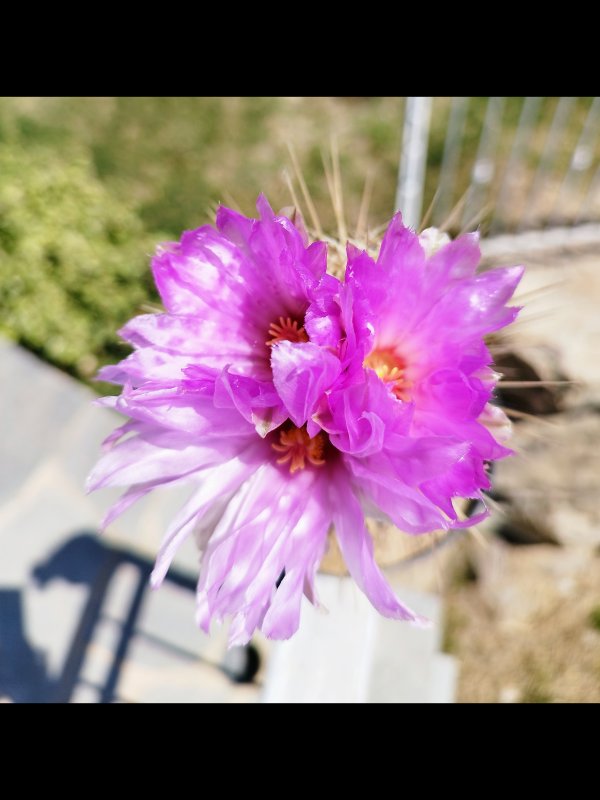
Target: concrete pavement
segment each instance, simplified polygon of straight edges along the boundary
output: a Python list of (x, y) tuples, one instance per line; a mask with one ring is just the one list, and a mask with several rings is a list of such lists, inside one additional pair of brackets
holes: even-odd
[[(94, 392), (17, 346), (0, 339), (0, 549), (0, 699), (19, 702), (251, 702), (264, 700), (449, 701), (453, 696), (457, 668), (450, 657), (440, 655), (441, 608), (438, 599), (412, 592), (414, 610), (433, 615), (437, 626), (424, 634), (399, 623), (382, 621), (346, 581), (322, 575), (322, 591), (332, 612), (327, 619), (306, 605), (299, 639), (275, 646), (258, 636), (255, 641), (264, 664), (253, 684), (232, 683), (223, 667), (226, 656), (226, 630), (216, 630), (209, 638), (196, 628), (194, 621), (194, 588), (199, 558), (192, 542), (182, 548), (162, 588), (153, 593), (147, 580), (160, 539), (174, 513), (187, 498), (188, 490), (163, 489), (131, 508), (100, 537), (96, 531), (100, 520), (119, 490), (105, 490), (86, 497), (83, 484), (98, 455), (101, 441), (123, 420), (118, 414), (93, 406)], [(342, 672), (348, 686), (361, 686), (360, 691), (337, 691)], [(344, 637), (353, 641), (350, 650), (342, 650)], [(358, 659), (349, 658), (350, 651), (364, 654)], [(266, 679), (270, 685), (262, 694), (261, 682)]]

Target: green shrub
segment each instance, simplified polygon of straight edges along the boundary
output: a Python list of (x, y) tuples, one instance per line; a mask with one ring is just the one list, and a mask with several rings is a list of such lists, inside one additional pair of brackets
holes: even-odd
[(90, 160), (84, 152), (75, 152), (68, 160), (43, 146), (25, 148), (18, 144), (0, 144), (0, 330), (51, 362), (84, 379), (89, 379), (100, 365), (122, 357), (129, 349), (119, 344), (116, 330), (132, 315), (140, 312), (143, 303), (155, 300), (148, 265), (150, 255), (160, 237), (149, 237), (137, 215), (109, 192), (96, 176)]

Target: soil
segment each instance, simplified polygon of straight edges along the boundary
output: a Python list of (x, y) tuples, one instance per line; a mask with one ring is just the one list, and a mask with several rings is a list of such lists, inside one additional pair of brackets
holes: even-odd
[(445, 559), (442, 576), (446, 601), (446, 649), (457, 656), (460, 662), (459, 702), (600, 702), (600, 399), (600, 361), (596, 353), (600, 334), (600, 257), (590, 252), (556, 254), (529, 260), (520, 293), (526, 306), (510, 337), (510, 346), (549, 380), (566, 377), (579, 383), (566, 388), (548, 388), (555, 393), (555, 412), (535, 419), (521, 419), (514, 427), (513, 445), (518, 455), (497, 464), (494, 475), (495, 502), (492, 517), (481, 528), (486, 541), (467, 536)]

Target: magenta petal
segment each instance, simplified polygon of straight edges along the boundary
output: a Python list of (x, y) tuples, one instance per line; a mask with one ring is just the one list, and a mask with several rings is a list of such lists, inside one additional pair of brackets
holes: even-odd
[[(235, 364), (237, 371), (263, 378), (268, 377), (267, 360), (267, 348), (262, 341), (258, 347), (256, 341), (265, 336), (267, 323), (257, 330), (253, 325), (239, 321), (233, 315), (228, 319), (223, 315), (217, 315), (213, 318), (163, 314), (137, 316), (120, 330), (120, 335), (127, 341), (140, 349), (118, 366), (128, 373), (133, 365), (133, 377), (156, 381), (181, 378), (181, 370), (187, 365), (199, 362), (206, 366), (220, 369), (229, 364)], [(164, 366), (165, 362), (172, 364), (170, 369)], [(143, 372), (138, 368), (143, 363)]]
[(468, 442), (472, 451), (478, 454), (481, 459), (488, 460), (500, 459), (512, 454), (511, 450), (499, 443), (484, 426), (475, 419), (455, 419), (450, 416), (425, 410), (415, 414), (414, 431), (416, 435), (433, 435), (453, 437), (463, 441)]
[[(232, 501), (207, 546), (199, 583), (199, 593), (206, 596), (214, 604), (222, 605), (231, 599), (231, 592), (247, 592), (253, 577), (257, 575), (260, 567), (274, 547), (280, 547), (304, 505), (301, 494), (297, 496), (286, 475), (271, 464), (265, 463), (258, 467), (243, 488)], [(273, 580), (267, 579), (268, 589), (273, 588), (283, 566), (275, 566)], [(288, 518), (276, 509), (279, 505), (289, 508), (291, 512)], [(309, 477), (307, 473), (300, 475), (300, 482), (304, 487)], [(231, 612), (226, 607), (220, 616)]]
[(413, 231), (403, 225), (400, 213), (394, 216), (388, 227), (381, 245), (377, 266), (382, 275), (380, 280), (387, 289), (385, 314), (395, 307), (396, 314), (401, 310), (408, 317), (418, 309), (420, 303), (427, 299), (424, 277), (425, 269), (425, 254), (417, 236)]
[(504, 411), (500, 408), (492, 403), (487, 403), (477, 421), (491, 432), (496, 440), (502, 444), (510, 439), (512, 428), (512, 423)]
[(420, 408), (426, 410), (436, 410), (443, 414), (459, 419), (476, 419), (483, 410), (489, 398), (489, 391), (478, 378), (467, 378), (462, 371), (454, 369), (441, 369), (431, 374), (423, 381), (418, 390), (418, 403)]
[(187, 276), (181, 273), (172, 259), (172, 254), (179, 248), (177, 243), (172, 242), (162, 245), (158, 250), (152, 261), (152, 266), (155, 282), (165, 307), (174, 313), (183, 313), (190, 314), (201, 311), (203, 307), (202, 301), (195, 289), (192, 276)]
[(221, 372), (215, 383), (214, 402), (215, 408), (235, 408), (249, 422), (255, 426), (257, 433), (263, 437), (283, 423), (288, 415), (271, 381), (260, 381), (253, 378), (235, 374), (227, 368)]
[(136, 387), (150, 380), (159, 382), (174, 383), (183, 379), (185, 369), (189, 363), (189, 357), (176, 355), (155, 349), (151, 347), (146, 347), (135, 351), (117, 365), (102, 367), (97, 374), (97, 379), (122, 385), (130, 381)]
[(320, 480), (312, 489), (306, 509), (292, 532), (285, 564), (285, 575), (275, 593), (261, 626), (262, 631), (268, 638), (286, 639), (292, 636), (299, 626), (302, 595), (307, 594), (312, 602), (317, 602), (314, 593), (314, 580), (317, 569), (326, 548), (327, 534), (331, 520), (331, 512), (326, 497), (326, 483)]
[[(386, 454), (389, 464), (392, 468), (396, 477), (408, 486), (416, 486), (426, 480), (445, 473), (465, 457), (469, 449), (468, 443), (461, 441), (457, 438), (439, 436), (433, 437), (422, 436), (417, 438), (409, 437), (391, 433), (387, 438), (386, 445)], [(363, 463), (371, 465), (373, 472), (385, 473), (386, 467), (382, 465), (377, 454), (369, 458), (363, 459)]]
[(348, 467), (355, 476), (364, 496), (368, 501), (369, 506), (378, 509), (403, 531), (412, 534), (420, 534), (450, 527), (450, 522), (437, 505), (423, 493), (420, 487), (411, 487), (396, 478), (392, 469), (375, 471), (361, 460), (348, 458), (346, 462)]
[(375, 562), (372, 539), (364, 524), (364, 516), (361, 507), (349, 486), (347, 477), (340, 470), (332, 483), (333, 516), (337, 538), (347, 567), (359, 587), (378, 611), (386, 617), (405, 620), (425, 626), (428, 621), (408, 608), (398, 600)]
[(319, 410), (317, 419), (322, 428), (327, 431), (334, 446), (342, 452), (364, 457), (379, 451), (384, 447), (386, 436), (393, 433), (407, 433), (412, 416), (412, 404), (398, 402), (372, 370), (364, 370), (360, 368), (360, 382), (334, 389), (329, 395), (326, 408)]
[(415, 232), (403, 224), (401, 213), (397, 212), (388, 226), (381, 245), (377, 263), (388, 271), (394, 271), (401, 266), (403, 272), (410, 273), (413, 269), (420, 270), (424, 257), (424, 251)]
[(235, 408), (223, 409), (216, 409), (213, 402), (213, 391), (202, 390), (186, 392), (180, 387), (125, 390), (116, 400), (115, 409), (135, 419), (145, 421), (169, 429), (186, 433), (190, 436), (202, 436), (219, 435), (223, 437), (243, 435), (250, 427)]
[[(245, 261), (248, 274), (253, 275), (257, 283), (256, 289), (260, 294), (264, 311), (271, 321), (287, 313), (294, 317), (302, 316), (306, 308), (308, 290), (317, 282), (314, 275), (315, 261), (315, 252), (304, 247), (301, 234), (288, 219), (275, 217), (275, 215), (262, 195), (257, 204), (261, 215), (261, 220), (249, 220), (231, 209), (220, 207), (217, 214), (217, 227), (235, 245)], [(323, 264), (322, 255), (319, 263)]]
[(472, 277), (481, 259), (481, 251), (479, 245), (479, 235), (475, 233), (469, 233), (459, 237), (443, 246), (427, 260), (426, 271), (431, 285), (443, 285), (447, 282)]
[(222, 319), (203, 319), (193, 316), (162, 314), (149, 314), (136, 317), (129, 321), (118, 333), (127, 341), (138, 346), (153, 346), (162, 350), (182, 355), (201, 357), (205, 355), (214, 355), (216, 351), (224, 355), (252, 355), (253, 351), (251, 344), (243, 339), (240, 332), (243, 326), (235, 325)]
[(327, 245), (323, 242), (315, 241), (306, 248), (305, 255), (303, 260), (307, 270), (316, 280), (327, 279), (326, 273), (327, 259)]
[(305, 316), (305, 328), (312, 342), (322, 346), (337, 349), (340, 344), (344, 334), (339, 295), (342, 286), (336, 277), (326, 274), (312, 292), (311, 301)]
[(275, 387), (295, 425), (302, 426), (311, 416), (325, 391), (331, 388), (341, 370), (339, 359), (329, 352), (312, 343), (292, 343), (288, 341), (283, 341), (273, 346), (271, 360)]
[(164, 304), (170, 313), (188, 315), (203, 314), (221, 304), (224, 311), (228, 306), (230, 311), (238, 307), (245, 297), (233, 288), (232, 281), (239, 278), (243, 266), (241, 254), (234, 245), (209, 226), (204, 226), (196, 230), (183, 233), (180, 243), (170, 243), (159, 250), (152, 263), (154, 278)]
[(460, 341), (472, 336), (482, 336), (507, 325), (515, 319), (520, 308), (506, 307), (505, 303), (510, 299), (523, 274), (523, 268), (518, 266), (490, 270), (458, 284), (439, 301), (422, 321), (423, 331), (444, 330), (451, 341)]

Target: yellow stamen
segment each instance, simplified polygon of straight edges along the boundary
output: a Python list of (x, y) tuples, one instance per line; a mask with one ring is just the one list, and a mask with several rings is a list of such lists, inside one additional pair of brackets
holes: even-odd
[(269, 346), (281, 341), (290, 341), (295, 343), (302, 342), (308, 342), (308, 337), (304, 328), (299, 326), (298, 320), (292, 320), (288, 315), (287, 319), (280, 315), (278, 323), (272, 323), (269, 328), (268, 335), (272, 338), (265, 342)]
[(278, 464), (290, 463), (290, 472), (293, 473), (298, 470), (305, 468), (307, 461), (314, 466), (320, 466), (326, 463), (322, 457), (325, 445), (325, 436), (321, 433), (310, 439), (305, 427), (299, 428), (293, 427), (280, 432), (280, 441), (271, 445), (274, 450), (283, 454), (277, 461)]
[(405, 376), (406, 365), (404, 360), (397, 352), (390, 348), (375, 350), (367, 356), (363, 363), (364, 367), (372, 369), (378, 376), (383, 381), (387, 384), (391, 384), (392, 392), (399, 400), (410, 400), (410, 389), (412, 382), (407, 380)]

